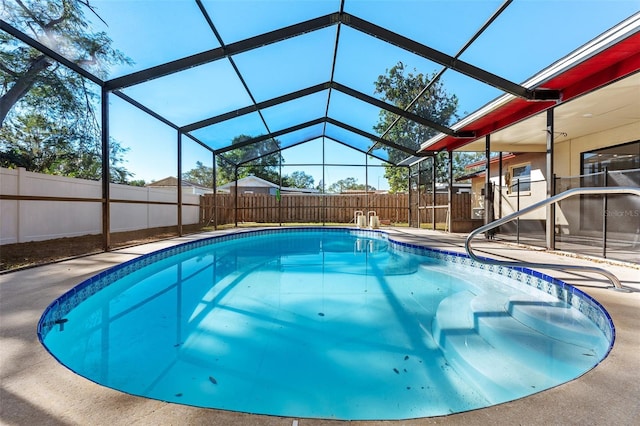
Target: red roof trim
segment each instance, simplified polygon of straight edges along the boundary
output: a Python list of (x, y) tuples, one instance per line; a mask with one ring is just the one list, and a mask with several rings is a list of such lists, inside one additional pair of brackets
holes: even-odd
[[(640, 33), (636, 33), (544, 83), (540, 87), (562, 90), (562, 103), (595, 90), (617, 80), (632, 74), (640, 70)], [(456, 138), (448, 135), (424, 150), (430, 152), (456, 149), (491, 133), (509, 126), (517, 122), (537, 114), (555, 105), (555, 102), (528, 101), (517, 97), (495, 110), (490, 112), (465, 126), (457, 131), (474, 131), (477, 137), (473, 140)]]

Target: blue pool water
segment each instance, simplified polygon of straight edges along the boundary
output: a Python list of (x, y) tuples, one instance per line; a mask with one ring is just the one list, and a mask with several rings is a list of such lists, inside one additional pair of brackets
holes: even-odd
[(606, 355), (613, 342), (613, 325), (602, 307), (586, 295), (558, 281), (531, 271), (481, 267), (462, 255), (422, 249), (391, 241), (382, 232), (312, 228), (261, 231), (207, 240), (166, 250), (116, 267), (86, 281), (51, 304), (40, 320), (39, 337), (47, 349), (65, 366), (88, 379), (123, 392), (181, 404), (284, 416), (349, 419), (399, 419), (443, 415), (479, 408), (519, 398), (576, 378), (597, 365)]

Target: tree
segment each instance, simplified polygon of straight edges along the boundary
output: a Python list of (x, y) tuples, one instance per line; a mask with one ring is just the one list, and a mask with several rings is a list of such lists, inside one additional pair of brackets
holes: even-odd
[(182, 174), (182, 179), (195, 183), (202, 186), (211, 188), (213, 184), (213, 168), (206, 166), (201, 162), (197, 160), (196, 164), (196, 168), (192, 169), (187, 172)]
[(328, 187), (327, 192), (334, 193), (340, 193), (346, 190), (375, 190), (375, 188), (371, 186), (367, 186), (364, 184), (357, 184), (357, 178), (349, 177), (335, 182)]
[[(470, 152), (452, 152), (453, 156), (452, 173), (454, 181), (458, 177), (470, 173), (465, 169), (466, 165), (484, 159), (484, 153)], [(420, 174), (417, 181), (421, 187), (420, 190), (430, 190), (432, 184), (433, 176), (432, 159), (426, 159), (420, 165)], [(436, 157), (438, 162), (436, 166), (436, 182), (444, 183), (448, 183), (449, 179), (448, 172), (448, 154), (442, 153)], [(416, 173), (418, 166), (414, 166), (413, 173)]]
[(146, 181), (144, 179), (140, 179), (138, 180), (132, 180), (127, 182), (128, 185), (132, 186), (143, 187), (146, 185)]
[(283, 176), (283, 186), (286, 186), (296, 188), (314, 188), (314, 180), (313, 176), (307, 174), (303, 171), (294, 171), (291, 175)]
[(458, 152), (453, 158), (453, 174), (454, 178), (470, 173), (465, 167), (469, 164), (485, 159), (485, 152)]
[[(380, 75), (375, 83), (375, 94), (380, 94), (382, 99), (400, 108), (406, 108), (435, 75), (428, 76), (421, 73), (415, 74), (406, 70), (403, 62), (398, 62), (395, 66), (386, 70), (386, 74)], [(457, 96), (447, 94), (442, 83), (438, 81), (410, 108), (410, 112), (443, 125), (448, 125), (457, 118), (456, 113), (458, 102)], [(385, 139), (414, 150), (419, 148), (420, 144), (435, 135), (438, 131), (403, 118), (385, 135)], [(396, 167), (385, 165), (385, 174), (390, 186), (390, 192), (407, 191), (408, 171), (405, 167)], [(381, 109), (378, 122), (373, 129), (379, 134), (383, 134), (396, 119), (397, 115)], [(446, 153), (439, 153), (437, 175), (446, 180)], [(389, 155), (389, 159), (392, 163), (396, 163), (405, 158), (407, 154), (392, 148), (385, 148)]]
[[(0, 141), (2, 152), (1, 164), (12, 166), (28, 165), (30, 171), (60, 174), (91, 179), (101, 179), (101, 152), (100, 125), (97, 116), (97, 87), (73, 71), (54, 61), (35, 49), (25, 45), (7, 33), (0, 32)], [(105, 32), (91, 32), (84, 15), (86, 9), (93, 11), (87, 0), (3, 0), (3, 19), (34, 39), (47, 46), (55, 46), (56, 50), (71, 61), (100, 77), (106, 77), (109, 66), (116, 63), (131, 63), (124, 55), (111, 47), (111, 41)], [(122, 166), (122, 156), (127, 150), (111, 139), (111, 169), (113, 182), (125, 182), (131, 174)]]
[[(80, 129), (76, 126), (65, 126), (52, 122), (48, 116), (39, 112), (28, 112), (17, 117), (0, 129), (0, 166), (8, 168), (22, 167), (29, 171), (95, 180), (101, 179), (101, 165), (102, 161), (100, 146), (96, 144), (87, 143), (82, 133), (87, 129)], [(126, 183), (128, 178), (131, 174), (122, 165), (122, 154), (128, 150), (113, 141), (110, 145), (111, 181), (118, 183)], [(71, 140), (77, 141), (72, 145)]]
[[(273, 153), (273, 144), (279, 145), (278, 140), (272, 142), (266, 141), (254, 143), (236, 148), (219, 155), (217, 159), (217, 184), (221, 185), (235, 180), (235, 171), (236, 165), (242, 165), (238, 169), (238, 178), (242, 178), (250, 175), (256, 176), (276, 184), (278, 184), (280, 179), (279, 165), (283, 160), (279, 152)], [(233, 138), (231, 146), (240, 144), (253, 138), (246, 135), (240, 135)]]

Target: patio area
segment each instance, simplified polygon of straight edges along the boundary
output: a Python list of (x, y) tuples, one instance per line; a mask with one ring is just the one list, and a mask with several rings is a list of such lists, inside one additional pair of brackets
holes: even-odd
[[(90, 424), (94, 425), (169, 424), (244, 425), (330, 425), (343, 423), (338, 421), (261, 416), (185, 406), (131, 396), (103, 387), (76, 375), (58, 363), (38, 342), (36, 328), (40, 315), (50, 302), (85, 279), (105, 269), (143, 254), (186, 241), (236, 231), (225, 230), (182, 237), (64, 261), (0, 275), (0, 389), (0, 423), (16, 425), (31, 424), (54, 425)], [(639, 265), (598, 261), (478, 239), (474, 246), (478, 254), (500, 258), (552, 263), (585, 264), (604, 267), (616, 275), (630, 292), (613, 291), (601, 277), (573, 272), (543, 271), (576, 286), (599, 301), (610, 314), (616, 328), (616, 341), (611, 353), (594, 369), (576, 380), (519, 400), (479, 410), (442, 417), (393, 422), (348, 422), (355, 425), (396, 424), (410, 425), (437, 424), (485, 425), (490, 424), (572, 424), (589, 425), (604, 424), (635, 425), (640, 413), (637, 397), (640, 392), (640, 334), (636, 331), (640, 318), (640, 269)], [(464, 235), (405, 228), (384, 228), (392, 238), (414, 244), (455, 251), (463, 251)]]

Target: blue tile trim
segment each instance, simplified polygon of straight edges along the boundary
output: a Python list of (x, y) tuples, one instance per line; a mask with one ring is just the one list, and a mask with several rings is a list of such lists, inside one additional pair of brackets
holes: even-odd
[(388, 241), (390, 249), (429, 257), (437, 260), (480, 270), (484, 274), (503, 276), (544, 292), (565, 302), (585, 315), (601, 330), (610, 343), (609, 352), (615, 340), (615, 328), (611, 317), (601, 304), (584, 292), (560, 280), (524, 267), (508, 267), (478, 263), (464, 253), (431, 248), (394, 240), (385, 231), (353, 228), (309, 227), (288, 227), (253, 230), (245, 230), (223, 235), (214, 236), (162, 249), (125, 262), (103, 271), (79, 284), (52, 302), (44, 311), (38, 324), (37, 332), (39, 340), (43, 341), (47, 333), (74, 308), (88, 298), (117, 280), (143, 267), (163, 259), (194, 249), (217, 243), (248, 237), (296, 232), (324, 232), (347, 233), (351, 235)]

